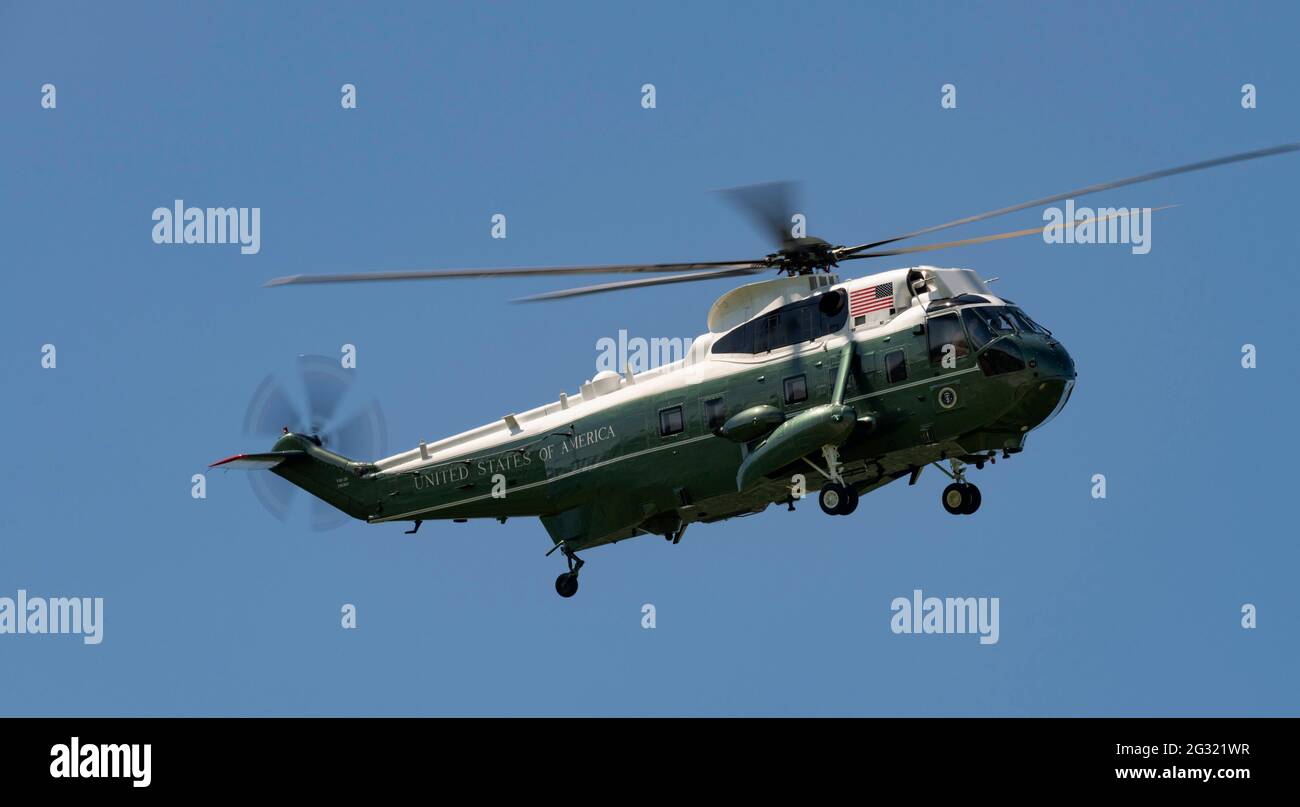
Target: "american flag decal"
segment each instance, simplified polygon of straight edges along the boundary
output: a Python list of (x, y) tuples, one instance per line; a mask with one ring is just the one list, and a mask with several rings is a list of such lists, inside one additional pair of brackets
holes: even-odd
[(853, 290), (850, 294), (850, 315), (854, 317), (864, 314), (893, 307), (894, 299), (893, 282), (887, 282), (875, 286)]

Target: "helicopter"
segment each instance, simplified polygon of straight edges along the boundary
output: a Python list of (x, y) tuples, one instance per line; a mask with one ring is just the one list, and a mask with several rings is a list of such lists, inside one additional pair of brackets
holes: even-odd
[(1023, 452), (1029, 432), (1049, 422), (1065, 407), (1077, 382), (1076, 366), (1058, 337), (970, 269), (917, 265), (849, 279), (837, 273), (843, 262), (918, 253), (1043, 233), (1056, 224), (941, 243), (904, 246), (898, 242), (1058, 201), (1171, 176), (1300, 150), (1295, 142), (1100, 183), (850, 247), (790, 232), (789, 186), (778, 183), (729, 190), (728, 194), (778, 246), (758, 259), (693, 263), (433, 270), (279, 277), (266, 286), (500, 276), (634, 274), (642, 277), (537, 294), (523, 301), (550, 300), (666, 284), (775, 272), (777, 276), (736, 287), (715, 300), (707, 315), (707, 330), (679, 361), (641, 372), (604, 370), (556, 400), (380, 459), (354, 459), (332, 450), (311, 414), (285, 426), (269, 451), (231, 456), (210, 466), (271, 471), (348, 516), (374, 524), (412, 522), (411, 534), (428, 520), (537, 517), (568, 565), (554, 583), (560, 597), (573, 597), (584, 562), (577, 552), (643, 535), (658, 535), (677, 545), (689, 527), (761, 512), (775, 504), (793, 509), (811, 479), (820, 482), (817, 504), (828, 517), (853, 514), (862, 496), (903, 477), (915, 486), (924, 468), (935, 466), (948, 480), (939, 499), (947, 513), (968, 517), (980, 509), (982, 494), (966, 473)]

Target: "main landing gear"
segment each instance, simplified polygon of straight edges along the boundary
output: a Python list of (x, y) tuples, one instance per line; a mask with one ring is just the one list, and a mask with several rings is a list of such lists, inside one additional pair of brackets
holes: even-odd
[(958, 460), (951, 458), (952, 473), (945, 471), (954, 481), (944, 488), (941, 499), (944, 509), (949, 513), (955, 515), (971, 515), (979, 509), (982, 499), (981, 494), (977, 486), (965, 481), (965, 465)]
[(559, 545), (565, 557), (570, 571), (561, 574), (556, 578), (555, 587), (558, 594), (564, 598), (571, 598), (578, 590), (578, 572), (584, 564), (583, 560), (577, 557), (575, 553), (563, 544)]
[(823, 470), (809, 460), (804, 460), (829, 479), (821, 489), (818, 499), (820, 508), (828, 515), (848, 515), (855, 511), (859, 501), (859, 494), (852, 486), (847, 484), (840, 473), (838, 449), (832, 445), (825, 445), (822, 449), (827, 468)]

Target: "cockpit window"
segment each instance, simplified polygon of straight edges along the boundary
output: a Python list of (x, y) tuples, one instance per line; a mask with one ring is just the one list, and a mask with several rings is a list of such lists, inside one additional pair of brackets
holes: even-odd
[(1049, 331), (1035, 322), (1019, 308), (1011, 308), (1007, 309), (1009, 314), (1016, 323), (1018, 328), (1024, 332), (1045, 335), (1049, 335)]
[(975, 349), (979, 350), (987, 343), (998, 337), (1015, 332), (1050, 336), (1050, 331), (1037, 323), (1020, 309), (1013, 306), (981, 306), (962, 309), (962, 317)]
[(941, 363), (949, 352), (955, 357), (963, 357), (969, 354), (969, 348), (961, 321), (956, 313), (931, 316), (928, 321), (927, 328), (929, 335), (929, 349), (931, 362)]
[(972, 309), (968, 308), (963, 310), (962, 316), (974, 349), (978, 350), (998, 336), (992, 330), (984, 317), (976, 313), (979, 309)]
[(996, 306), (968, 309), (984, 319), (990, 329), (997, 337), (1014, 332), (1015, 327), (1012, 321), (1007, 315), (1004, 307)]
[(1009, 340), (1005, 340), (995, 345), (991, 346), (978, 357), (978, 362), (985, 375), (992, 376), (1022, 370), (1026, 367), (1023, 355), (1014, 343)]

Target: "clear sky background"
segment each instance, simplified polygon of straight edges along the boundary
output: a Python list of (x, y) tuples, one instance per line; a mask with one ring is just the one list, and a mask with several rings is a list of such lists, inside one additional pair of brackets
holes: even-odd
[[(87, 647), (76, 637), (0, 636), (0, 713), (137, 715), (428, 714), (1294, 715), (1300, 713), (1295, 472), (1297, 188), (1300, 154), (1223, 168), (1090, 198), (1093, 204), (1182, 207), (1157, 215), (1150, 255), (1119, 246), (1051, 246), (1032, 238), (936, 253), (928, 263), (975, 268), (1061, 338), (1079, 366), (1072, 402), (1013, 459), (972, 474), (984, 493), (977, 516), (957, 519), (941, 510), (938, 472), (870, 494), (851, 518), (826, 518), (814, 504), (691, 529), (677, 547), (653, 536), (587, 552), (580, 594), (561, 601), (552, 585), (563, 564), (538, 521), (426, 523), (418, 535), (356, 522), (324, 534), (268, 515), (240, 473), (209, 473), (206, 500), (191, 499), (191, 476), (228, 454), (269, 448), (241, 435), (244, 411), (260, 379), (303, 353), (336, 355), (344, 342), (358, 346), (358, 383), (384, 403), (392, 452), (543, 403), (592, 376), (601, 336), (696, 336), (727, 280), (529, 306), (508, 299), (564, 286), (564, 278), (264, 289), (279, 274), (438, 267), (729, 259), (765, 254), (769, 246), (710, 190), (771, 179), (803, 179), (810, 234), (853, 244), (1099, 181), (1300, 138), (1294, 4), (641, 3), (637, 4), (0, 4), (0, 364), (7, 461), (0, 465), (0, 596), (104, 596), (104, 643)], [(261, 207), (262, 250), (152, 244), (150, 212), (179, 198), (192, 205)], [(938, 596), (999, 596), (1002, 639), (891, 634), (889, 602), (917, 588)], [(953, 232), (953, 238), (1041, 224), (1034, 210)], [(909, 265), (887, 259), (850, 266), (845, 275)], [(341, 84), (358, 86), (358, 109), (340, 109)], [(357, 605), (358, 629), (340, 629), (342, 603)], [(958, 109), (940, 109), (942, 84), (958, 86)], [(508, 239), (489, 238), (495, 212), (508, 215)], [(1258, 346), (1259, 368), (1241, 369), (1242, 344)], [(1240, 627), (1242, 604), (1258, 606), (1258, 629)], [(57, 110), (40, 108), (43, 83), (57, 85)], [(44, 343), (57, 345), (58, 369), (40, 368)], [(1258, 109), (1239, 104), (1245, 82), (1258, 86)], [(657, 629), (641, 629), (642, 604), (657, 606)], [(645, 82), (657, 85), (657, 109), (640, 107)], [(1090, 497), (1095, 473), (1107, 475), (1108, 498)]]

